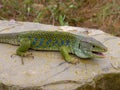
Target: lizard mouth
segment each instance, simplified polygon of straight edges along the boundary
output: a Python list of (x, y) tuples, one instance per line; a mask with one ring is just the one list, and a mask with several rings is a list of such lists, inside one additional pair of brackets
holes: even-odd
[(93, 54), (99, 57), (104, 57), (104, 54), (102, 52), (92, 51)]

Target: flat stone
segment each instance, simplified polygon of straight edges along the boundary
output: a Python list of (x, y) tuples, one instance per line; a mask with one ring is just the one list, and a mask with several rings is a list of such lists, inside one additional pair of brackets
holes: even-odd
[[(120, 72), (120, 38), (113, 36), (103, 32), (100, 30), (84, 28), (67, 26), (59, 26), (47, 25), (38, 23), (26, 22), (18, 22), (13, 20), (11, 21), (0, 21), (0, 33), (9, 33), (25, 31), (36, 30), (52, 30), (52, 31), (56, 30), (69, 32), (80, 35), (81, 34), (87, 35), (92, 37), (98, 40), (104, 44), (108, 49), (108, 52), (105, 53), (105, 58), (99, 59), (87, 60), (83, 60), (75, 56), (73, 56), (74, 58), (79, 60), (79, 63), (75, 65), (70, 64), (66, 62), (65, 62), (63, 58), (59, 52), (41, 51), (36, 51), (32, 50), (29, 52), (32, 52), (34, 56), (34, 59), (30, 58), (24, 58), (24, 65), (21, 64), (21, 59), (19, 56), (15, 56), (15, 54), (12, 58), (11, 55), (15, 53), (18, 46), (15, 46), (7, 44), (0, 44), (0, 90), (71, 90), (76, 89), (83, 90), (83, 88), (87, 88), (84, 90), (90, 90), (88, 87), (92, 87), (92, 89), (91, 90), (96, 89), (98, 85), (94, 84), (100, 82), (98, 81), (100, 80), (95, 78), (101, 76), (104, 78), (104, 75), (113, 75), (117, 73), (119, 74)], [(120, 86), (113, 90), (118, 90), (119, 87), (120, 90)], [(108, 89), (103, 89), (105, 88), (99, 90), (110, 90), (110, 88)], [(111, 83), (109, 81), (109, 79), (107, 83)], [(93, 83), (89, 84), (87, 84), (91, 82)], [(102, 82), (101, 82), (101, 88), (102, 86)], [(114, 86), (116, 85), (112, 84), (114, 88)], [(120, 85), (120, 80), (119, 83)]]

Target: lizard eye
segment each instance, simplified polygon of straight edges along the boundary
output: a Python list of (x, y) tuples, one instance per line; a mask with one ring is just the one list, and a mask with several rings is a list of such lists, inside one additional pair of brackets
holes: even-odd
[(93, 47), (94, 48), (95, 48), (94, 44)]

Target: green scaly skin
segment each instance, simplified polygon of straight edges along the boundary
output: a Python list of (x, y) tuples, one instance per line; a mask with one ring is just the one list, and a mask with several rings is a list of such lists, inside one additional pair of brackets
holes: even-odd
[(70, 53), (74, 54), (79, 57), (82, 58), (100, 58), (104, 56), (100, 54), (102, 53), (100, 52), (106, 52), (107, 50), (107, 49), (103, 44), (96, 40), (90, 37), (82, 36), (80, 34), (80, 36), (66, 32), (52, 31), (24, 31), (26, 32), (14, 33), (4, 34), (0, 34), (0, 42), (2, 43), (6, 43), (15, 45), (19, 45), (19, 46), (16, 51), (16, 54), (23, 57), (28, 55), (30, 53), (26, 52), (29, 50), (27, 49), (40, 50), (47, 50), (60, 51), (65, 60), (66, 61), (70, 63), (76, 63), (74, 59), (71, 58)]

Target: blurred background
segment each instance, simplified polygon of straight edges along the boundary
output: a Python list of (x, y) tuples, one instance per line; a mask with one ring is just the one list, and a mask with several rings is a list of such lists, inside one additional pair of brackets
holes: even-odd
[(67, 25), (83, 27), (100, 29), (106, 32), (116, 36), (120, 36), (120, 0), (0, 0), (0, 20), (9, 20), (24, 21), (37, 22), (45, 24), (49, 24), (62, 26)]

